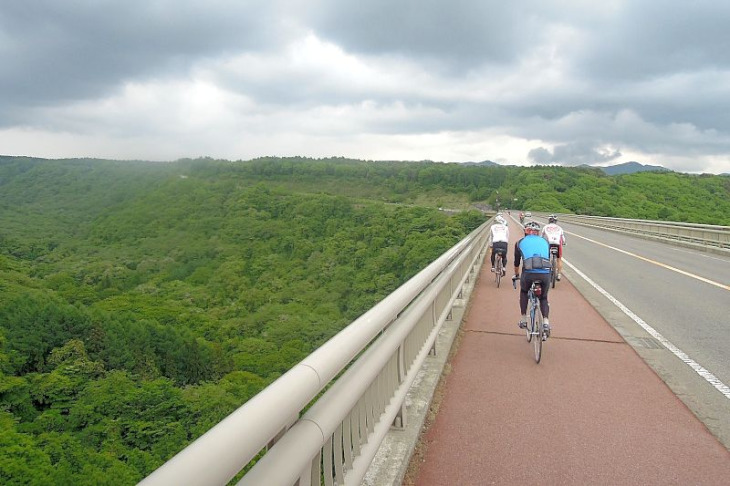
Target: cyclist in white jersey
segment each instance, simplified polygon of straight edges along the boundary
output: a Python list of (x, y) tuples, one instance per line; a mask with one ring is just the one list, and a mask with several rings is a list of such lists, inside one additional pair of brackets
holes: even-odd
[(548, 218), (548, 224), (544, 226), (540, 234), (548, 243), (551, 248), (555, 246), (558, 250), (557, 259), (557, 274), (556, 279), (561, 280), (562, 264), (562, 250), (565, 243), (565, 235), (563, 230), (557, 223), (557, 217), (552, 213)]
[(495, 222), (490, 229), (490, 240), (489, 244), (491, 265), (491, 271), (495, 273), (495, 255), (499, 250), (502, 254), (502, 275), (505, 276), (505, 269), (507, 265), (507, 254), (509, 238), (509, 229), (506, 221), (502, 216), (498, 216), (495, 218)]

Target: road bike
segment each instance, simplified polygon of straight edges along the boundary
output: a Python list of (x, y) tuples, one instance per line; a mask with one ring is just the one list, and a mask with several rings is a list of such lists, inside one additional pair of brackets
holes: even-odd
[[(543, 327), (543, 317), (540, 308), (540, 302), (539, 298), (543, 292), (542, 284), (539, 280), (532, 282), (528, 292), (528, 305), (529, 321), (525, 330), (527, 341), (533, 343), (535, 361), (539, 364), (541, 360), (543, 343), (547, 339), (548, 335), (546, 331)], [(518, 279), (513, 279), (513, 286), (516, 290)]]
[(503, 264), (503, 255), (505, 255), (505, 250), (501, 249), (494, 249), (495, 255), (495, 277), (497, 288), (499, 288), (502, 276), (505, 272)]
[(555, 288), (557, 277), (558, 268), (557, 263), (558, 248), (554, 246), (550, 246), (550, 255), (551, 273), (550, 280), (552, 288)]

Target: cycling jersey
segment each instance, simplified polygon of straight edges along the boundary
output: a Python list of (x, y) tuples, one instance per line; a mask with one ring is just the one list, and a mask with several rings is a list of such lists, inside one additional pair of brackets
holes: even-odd
[(541, 232), (541, 235), (548, 243), (556, 245), (562, 245), (565, 240), (564, 233), (561, 227), (555, 223), (551, 223), (544, 226)]
[[(547, 261), (549, 266), (549, 246), (546, 240), (539, 236), (535, 235), (527, 235), (515, 244), (515, 251), (514, 266), (519, 267), (521, 260), (531, 259), (533, 257), (539, 257)], [(534, 269), (524, 270), (534, 273), (550, 273), (550, 268), (532, 268)]]
[(507, 225), (497, 224), (492, 225), (490, 230), (492, 243), (499, 242), (509, 242), (509, 229)]

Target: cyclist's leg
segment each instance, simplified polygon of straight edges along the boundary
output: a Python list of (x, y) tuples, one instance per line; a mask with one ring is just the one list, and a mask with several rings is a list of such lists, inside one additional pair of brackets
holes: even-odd
[(550, 285), (550, 273), (540, 273), (538, 274), (534, 274), (532, 280), (538, 280), (541, 282), (542, 288), (541, 294), (539, 298), (541, 310), (541, 312), (544, 318), (549, 318), (549, 311), (548, 296)]
[(494, 271), (495, 261), (495, 249), (493, 244), (491, 243), (490, 242), (489, 251), (490, 255), (491, 267), (492, 271)]
[(504, 273), (507, 266), (507, 258), (508, 242), (498, 242), (494, 244), (495, 251), (498, 252), (498, 257), (502, 256), (501, 257), (502, 261), (503, 273)]
[(519, 299), (520, 313), (521, 317), (519, 322), (519, 326), (522, 330), (527, 327), (527, 315), (528, 293), (529, 287), (531, 283), (528, 279), (525, 271), (523, 271), (520, 280), (520, 294)]
[(502, 249), (502, 268), (507, 268), (507, 248), (510, 244), (505, 241), (500, 245)]
[(532, 282), (534, 274), (531, 274), (528, 272), (523, 271), (520, 277), (520, 310), (522, 315), (526, 315), (527, 310), (528, 298), (528, 292)]
[(543, 318), (543, 327), (547, 332), (548, 337), (551, 329), (549, 321), (549, 303), (548, 296), (550, 285), (550, 274), (545, 274), (540, 274), (538, 278), (542, 283), (542, 291), (539, 299), (540, 303), (540, 308)]

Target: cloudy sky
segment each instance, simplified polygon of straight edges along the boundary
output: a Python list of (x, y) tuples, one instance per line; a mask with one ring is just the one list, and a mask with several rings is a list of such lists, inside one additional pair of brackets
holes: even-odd
[(142, 0), (2, 0), (0, 12), (0, 154), (55, 158), (78, 157), (160, 160), (207, 156), (237, 161), (266, 156), (348, 157), (373, 160), (494, 161), (507, 164), (609, 165), (633, 160), (687, 172), (730, 173), (730, 2), (708, 0)]

